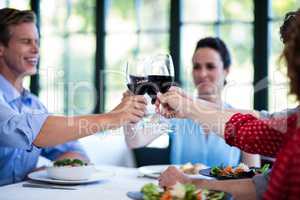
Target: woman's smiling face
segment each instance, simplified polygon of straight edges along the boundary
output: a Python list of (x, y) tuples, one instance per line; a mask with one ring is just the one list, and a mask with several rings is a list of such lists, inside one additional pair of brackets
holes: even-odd
[(224, 64), (218, 51), (208, 47), (198, 48), (195, 52), (192, 59), (193, 67), (192, 76), (193, 74), (193, 80), (198, 92), (199, 97), (206, 95), (218, 95), (218, 92), (220, 92), (224, 85), (225, 78), (226, 78), (229, 71), (228, 69), (224, 69)]

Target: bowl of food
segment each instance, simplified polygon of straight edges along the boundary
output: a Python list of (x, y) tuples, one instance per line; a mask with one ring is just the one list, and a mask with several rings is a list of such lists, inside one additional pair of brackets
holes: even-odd
[(94, 166), (87, 163), (81, 160), (77, 159), (65, 159), (61, 160), (55, 161), (51, 167), (47, 167), (46, 170), (49, 177), (53, 179), (66, 180), (74, 181), (77, 180), (88, 180), (96, 170)]

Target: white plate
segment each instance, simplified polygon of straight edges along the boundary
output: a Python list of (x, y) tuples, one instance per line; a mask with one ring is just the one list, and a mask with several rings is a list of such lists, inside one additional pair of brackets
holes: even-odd
[(86, 180), (65, 180), (53, 179), (49, 177), (48, 176), (46, 170), (38, 171), (28, 174), (28, 178), (32, 179), (33, 180), (45, 182), (50, 183), (66, 185), (79, 184), (83, 184), (96, 182), (98, 181), (107, 179), (115, 175), (113, 174), (115, 173), (101, 170), (96, 169), (98, 170), (88, 179)]
[(152, 178), (158, 178), (163, 171), (167, 169), (167, 168), (172, 165), (150, 165), (148, 166), (139, 167), (138, 169), (139, 171), (142, 175)]
[[(179, 169), (181, 165), (148, 165), (150, 166), (145, 166), (138, 168), (139, 172), (143, 175), (147, 177), (154, 178), (158, 178), (162, 172), (168, 168), (170, 166), (174, 166), (178, 168)], [(204, 176), (200, 174), (193, 175), (187, 174), (189, 177), (194, 178), (212, 179), (214, 178)]]

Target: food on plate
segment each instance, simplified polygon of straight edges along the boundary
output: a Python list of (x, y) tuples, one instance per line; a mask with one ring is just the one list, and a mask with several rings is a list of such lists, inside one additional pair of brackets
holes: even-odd
[(264, 174), (268, 171), (269, 167), (269, 164), (265, 164), (262, 168), (249, 168), (246, 164), (242, 163), (241, 163), (236, 167), (235, 168), (229, 165), (225, 167), (215, 167), (211, 168), (210, 173), (212, 176), (219, 177), (231, 177), (233, 178), (248, 177), (250, 178), (257, 174)]
[(202, 168), (203, 169), (208, 167), (200, 163), (192, 164), (190, 162), (185, 164), (181, 166), (180, 165), (180, 169), (183, 173), (193, 175), (199, 174), (199, 172)]
[(79, 159), (67, 159), (69, 158), (55, 161), (53, 165), (57, 167), (64, 166), (73, 166), (71, 167), (78, 166), (86, 166), (89, 164), (84, 161)]
[(91, 176), (95, 171), (95, 170), (94, 166), (87, 163), (81, 160), (77, 159), (62, 159), (64, 160), (59, 160), (54, 162), (52, 167), (47, 167), (46, 170), (49, 177), (53, 179), (66, 180), (71, 180), (69, 181), (76, 180), (86, 180), (90, 178)]
[(152, 183), (151, 183), (144, 185), (141, 190), (143, 194), (143, 199), (146, 200), (207, 200), (205, 199), (214, 200), (221, 200), (225, 198), (225, 194), (224, 192), (208, 190), (206, 189), (197, 189), (195, 185), (191, 184), (186, 184), (176, 183), (172, 188), (168, 189), (163, 189), (156, 185)]

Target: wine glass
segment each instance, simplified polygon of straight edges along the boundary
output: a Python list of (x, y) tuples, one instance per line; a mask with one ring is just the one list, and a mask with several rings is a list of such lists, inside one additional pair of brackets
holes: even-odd
[[(152, 98), (151, 103), (154, 104), (156, 100), (156, 97), (158, 92), (163, 93), (167, 92), (169, 88), (173, 85), (174, 85), (174, 67), (173, 63), (172, 58), (169, 54), (160, 54), (153, 56), (150, 60), (150, 64), (146, 66), (146, 70), (145, 71), (147, 76), (148, 82), (147, 94)], [(160, 129), (164, 129), (169, 132), (172, 131), (168, 120), (162, 116), (156, 113), (155, 112), (152, 116), (152, 120), (160, 125)]]
[[(149, 60), (145, 58), (137, 58), (133, 60), (131, 60), (126, 63), (125, 71), (126, 77), (126, 81), (128, 89), (135, 95), (144, 95), (147, 93), (148, 83), (148, 78), (146, 75), (146, 69), (149, 64)], [(145, 117), (134, 126), (133, 129), (137, 130), (142, 129), (144, 128), (146, 123), (148, 122), (147, 120), (148, 112), (146, 112)]]
[(137, 59), (129, 61), (126, 64), (125, 70), (127, 87), (133, 94), (138, 95), (144, 95), (146, 92), (147, 77), (145, 71), (147, 63), (147, 60), (143, 58), (137, 58)]

